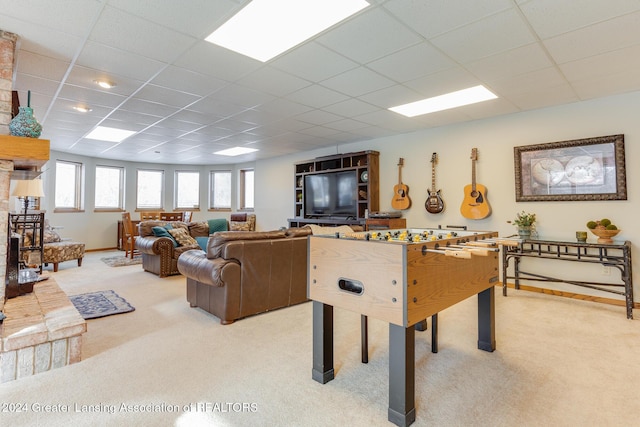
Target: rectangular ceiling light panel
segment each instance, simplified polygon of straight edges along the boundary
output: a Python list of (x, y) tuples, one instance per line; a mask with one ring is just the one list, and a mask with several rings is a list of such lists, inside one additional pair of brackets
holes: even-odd
[(85, 136), (85, 138), (113, 142), (120, 142), (127, 138), (136, 133), (135, 131), (130, 131), (116, 128), (101, 126), (97, 126), (95, 129)]
[(218, 155), (232, 156), (236, 156), (253, 152), (257, 151), (259, 150), (251, 148), (243, 147), (232, 147), (234, 148), (230, 148), (212, 153)]
[(474, 87), (410, 103), (394, 107), (388, 109), (408, 117), (412, 117), (420, 115), (449, 109), (497, 98), (497, 96), (481, 85)]
[(368, 6), (368, 2), (364, 0), (253, 0), (237, 14), (230, 19), (205, 39), (210, 42), (258, 60), (264, 62), (282, 53), (343, 20)]

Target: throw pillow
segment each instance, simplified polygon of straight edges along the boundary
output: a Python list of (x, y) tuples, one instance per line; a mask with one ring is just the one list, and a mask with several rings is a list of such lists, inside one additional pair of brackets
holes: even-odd
[(58, 233), (56, 232), (52, 229), (45, 229), (43, 235), (43, 239), (44, 243), (48, 243), (59, 242), (62, 240)]
[(251, 223), (247, 221), (241, 222), (236, 221), (232, 221), (230, 224), (230, 231), (251, 231)]
[(159, 237), (166, 237), (170, 239), (173, 243), (174, 247), (178, 247), (178, 243), (174, 237), (169, 233), (169, 228), (173, 228), (169, 225), (167, 225), (165, 229), (165, 227), (157, 226), (152, 227), (152, 231), (154, 236)]
[(180, 246), (189, 246), (198, 245), (198, 242), (192, 237), (188, 233), (186, 229), (180, 228), (175, 228), (167, 231), (175, 238), (179, 245)]
[(220, 219), (209, 219), (208, 221), (209, 229), (209, 233), (210, 235), (221, 231), (228, 231), (227, 226), (227, 220), (223, 218), (218, 218)]
[(189, 223), (188, 227), (190, 235), (194, 237), (209, 237), (209, 224), (205, 221), (201, 221), (199, 222), (195, 222)]
[(206, 237), (200, 236), (196, 236), (195, 239), (202, 250), (206, 252), (207, 250), (207, 246), (209, 238), (208, 236)]

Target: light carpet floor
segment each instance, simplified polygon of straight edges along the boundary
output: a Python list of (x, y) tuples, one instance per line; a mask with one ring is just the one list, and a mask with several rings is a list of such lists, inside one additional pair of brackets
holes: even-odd
[[(112, 268), (99, 261), (106, 253), (88, 253), (81, 267), (65, 262), (53, 276), (68, 295), (111, 288), (137, 308), (130, 313), (88, 321), (80, 363), (0, 385), (0, 425), (23, 426), (348, 426), (388, 426), (388, 325), (370, 319), (370, 364), (360, 364), (359, 314), (335, 309), (335, 379), (324, 386), (312, 380), (312, 303), (308, 303), (251, 317), (223, 327), (213, 315), (190, 307), (185, 298), (185, 278), (178, 276), (160, 279), (136, 266)], [(477, 314), (475, 296), (439, 314), (439, 354), (430, 353), (430, 332), (416, 332), (416, 426), (640, 426), (640, 320), (626, 320), (624, 308), (515, 290), (506, 299), (496, 290), (496, 352), (490, 353), (477, 350)]]

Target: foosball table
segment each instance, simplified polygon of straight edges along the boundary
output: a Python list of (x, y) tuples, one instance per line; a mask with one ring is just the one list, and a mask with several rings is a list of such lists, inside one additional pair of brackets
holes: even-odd
[[(434, 229), (406, 229), (369, 232), (338, 233), (334, 235), (310, 236), (308, 242), (308, 296), (313, 302), (313, 363), (312, 378), (323, 384), (334, 379), (333, 358), (333, 308), (337, 307), (360, 313), (363, 320), (363, 329), (367, 317), (389, 322), (389, 398), (388, 419), (396, 425), (407, 426), (415, 421), (414, 385), (415, 355), (415, 327), (444, 309), (477, 294), (478, 298), (478, 348), (490, 352), (495, 350), (495, 298), (494, 287), (499, 282), (499, 243), (496, 232), (474, 231), (438, 228)], [(363, 331), (363, 347), (366, 342)]]

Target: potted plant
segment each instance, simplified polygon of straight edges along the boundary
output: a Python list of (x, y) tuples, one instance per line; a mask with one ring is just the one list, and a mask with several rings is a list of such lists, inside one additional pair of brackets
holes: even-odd
[(514, 224), (518, 229), (518, 233), (521, 238), (525, 239), (530, 238), (531, 234), (535, 229), (536, 217), (536, 213), (528, 213), (523, 210), (522, 212), (518, 213), (513, 221), (507, 221)]

